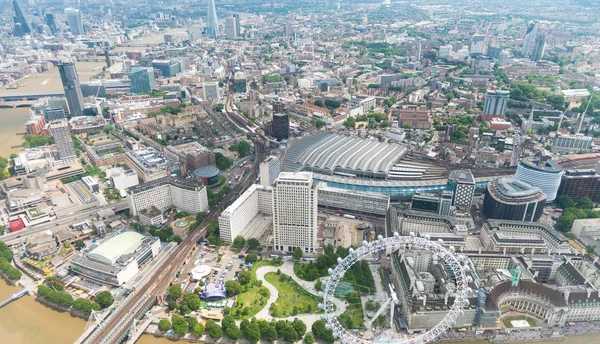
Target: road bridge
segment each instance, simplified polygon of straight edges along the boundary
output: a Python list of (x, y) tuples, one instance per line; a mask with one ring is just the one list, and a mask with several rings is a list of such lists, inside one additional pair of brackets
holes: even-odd
[(0, 93), (0, 102), (20, 101), (37, 100), (47, 97), (55, 97), (64, 96), (64, 92), (60, 91), (54, 92), (41, 92), (19, 93)]

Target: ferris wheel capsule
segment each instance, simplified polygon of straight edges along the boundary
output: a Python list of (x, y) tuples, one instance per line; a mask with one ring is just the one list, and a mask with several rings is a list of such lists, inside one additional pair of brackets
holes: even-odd
[(318, 295), (320, 296), (318, 297), (323, 297), (324, 293), (321, 291), (319, 291)]
[(337, 258), (337, 263), (340, 264), (343, 262), (343, 259), (340, 257)]
[(331, 268), (329, 268), (327, 272), (328, 272), (328, 275), (331, 275), (333, 273), (333, 269)]
[(322, 310), (323, 308), (323, 303), (319, 302), (318, 304), (318, 308)]
[(355, 251), (352, 247), (350, 248), (349, 249), (349, 254), (351, 254), (355, 253)]
[(381, 241), (385, 238), (381, 235), (380, 235), (376, 238), (380, 241)]
[(397, 232), (398, 231), (394, 232), (393, 236), (394, 234), (394, 237), (398, 237), (401, 235)]
[(369, 244), (365, 239), (362, 244), (365, 246), (367, 246)]

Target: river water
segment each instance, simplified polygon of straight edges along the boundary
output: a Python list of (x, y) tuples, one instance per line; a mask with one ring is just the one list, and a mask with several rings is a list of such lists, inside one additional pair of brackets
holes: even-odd
[[(0, 343), (13, 344), (54, 344), (71, 343), (75, 341), (83, 331), (85, 325), (85, 321), (79, 318), (73, 317), (68, 313), (58, 312), (39, 303), (32, 297), (27, 295), (18, 300), (7, 305), (0, 310)], [(22, 288), (8, 285), (4, 279), (0, 278), (0, 300), (4, 300), (10, 297), (14, 293)]]
[[(18, 153), (22, 148), (12, 148), (10, 147), (20, 145), (23, 141), (23, 136), (16, 134), (25, 132), (25, 125), (29, 116), (29, 108), (18, 108), (14, 109), (0, 109), (0, 156), (7, 158), (13, 153)], [(39, 92), (62, 91), (62, 85), (57, 67), (51, 70), (35, 75), (30, 75), (20, 80), (18, 83), (24, 86), (16, 89), (0, 89), (0, 93), (26, 93)], [(105, 64), (101, 62), (77, 62), (76, 67), (81, 81), (89, 80), (93, 76), (99, 73)]]

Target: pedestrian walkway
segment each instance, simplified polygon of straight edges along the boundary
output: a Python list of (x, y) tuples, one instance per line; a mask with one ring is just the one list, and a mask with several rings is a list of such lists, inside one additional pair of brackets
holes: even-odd
[[(263, 285), (268, 288), (270, 292), (270, 296), (264, 308), (260, 312), (255, 315), (256, 318), (271, 321), (272, 319), (293, 321), (295, 319), (300, 319), (310, 328), (314, 322), (321, 319), (321, 314), (301, 314), (286, 318), (275, 318), (270, 315), (270, 306), (277, 300), (279, 293), (275, 287), (265, 280), (265, 275), (270, 272), (275, 272), (279, 270), (283, 273), (290, 276), (300, 285), (311, 294), (319, 296), (319, 292), (315, 288), (315, 282), (304, 281), (295, 276), (293, 270), (293, 262), (285, 262), (282, 266), (277, 267), (271, 266), (262, 266), (257, 269), (256, 274), (256, 278), (262, 281)], [(336, 314), (340, 314), (344, 312), (346, 308), (345, 302), (333, 297), (333, 301), (336, 306)]]

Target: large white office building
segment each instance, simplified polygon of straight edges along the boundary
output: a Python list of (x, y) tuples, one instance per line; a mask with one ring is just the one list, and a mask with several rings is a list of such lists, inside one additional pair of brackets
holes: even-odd
[(207, 191), (203, 184), (196, 182), (173, 177), (169, 177), (149, 182), (128, 189), (127, 191), (131, 215), (138, 216), (141, 211), (154, 207), (163, 212), (168, 209), (172, 208), (191, 213), (197, 213), (207, 211), (209, 207), (207, 195)]
[(246, 239), (253, 238), (259, 238), (272, 224), (273, 199), (271, 187), (254, 184), (239, 197), (239, 198), (222, 212), (219, 218), (220, 239), (226, 242), (232, 242), (237, 236), (241, 236)]
[(272, 186), (274, 182), (277, 178), (281, 170), (281, 160), (276, 156), (268, 156), (260, 165), (260, 184), (264, 186)]
[(296, 247), (300, 248), (306, 253), (314, 253), (317, 249), (317, 188), (314, 182), (312, 173), (308, 172), (299, 172), (295, 173), (287, 172), (281, 172), (275, 183), (273, 191), (273, 216), (274, 238), (274, 250), (290, 252)]

